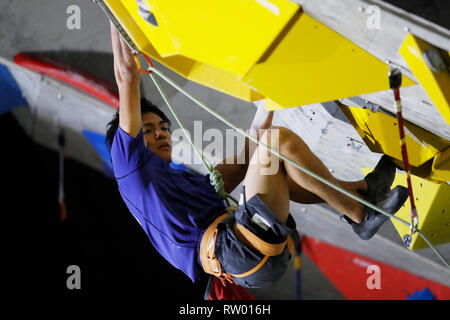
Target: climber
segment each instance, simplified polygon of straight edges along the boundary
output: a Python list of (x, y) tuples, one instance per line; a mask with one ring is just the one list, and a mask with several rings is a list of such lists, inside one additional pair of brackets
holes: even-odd
[[(120, 194), (131, 212), (147, 234), (151, 242), (161, 255), (195, 282), (204, 271), (245, 287), (261, 287), (276, 281), (284, 272), (292, 255), (286, 244), (286, 239), (298, 237), (294, 220), (289, 212), (289, 200), (301, 203), (327, 203), (343, 215), (362, 239), (370, 239), (388, 218), (309, 176), (290, 164), (277, 158), (262, 147), (255, 147), (252, 155), (245, 151), (252, 150), (248, 138), (244, 149), (246, 160), (244, 164), (225, 160), (216, 166), (222, 177), (226, 191), (231, 193), (243, 180), (245, 187), (239, 206), (234, 214), (228, 215), (223, 201), (217, 195), (208, 177), (177, 169), (171, 166), (172, 145), (169, 119), (156, 107), (140, 96), (140, 76), (130, 48), (111, 24), (111, 32), (115, 75), (120, 97), (120, 108), (108, 126), (106, 142), (110, 149), (112, 163)], [(268, 112), (261, 105), (257, 110), (250, 128), (250, 133), (264, 143), (274, 148), (281, 154), (356, 195), (362, 195), (367, 200), (389, 213), (397, 212), (408, 197), (408, 190), (400, 185), (391, 190), (396, 170), (395, 165), (384, 155), (376, 168), (364, 180), (351, 182), (338, 181), (295, 133), (285, 128), (272, 126), (273, 112)], [(272, 174), (261, 174), (263, 168), (275, 158), (279, 163), (279, 170)], [(277, 251), (276, 255), (267, 255), (258, 248)], [(278, 137), (276, 144), (273, 137)], [(266, 255), (269, 260), (262, 260)]]

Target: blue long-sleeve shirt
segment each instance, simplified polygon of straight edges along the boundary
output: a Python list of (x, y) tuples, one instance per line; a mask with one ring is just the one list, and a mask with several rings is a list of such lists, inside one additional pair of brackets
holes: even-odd
[(199, 255), (199, 245), (204, 231), (217, 217), (225, 212), (224, 202), (218, 197), (214, 189), (210, 184), (208, 176), (197, 175), (172, 167), (168, 161), (164, 160), (145, 147), (142, 129), (136, 138), (129, 136), (119, 127), (115, 135), (111, 149), (111, 156), (115, 177), (117, 181), (120, 193), (129, 210), (138, 221), (148, 236), (151, 242), (158, 252), (175, 267), (183, 271), (195, 283), (202, 271)]

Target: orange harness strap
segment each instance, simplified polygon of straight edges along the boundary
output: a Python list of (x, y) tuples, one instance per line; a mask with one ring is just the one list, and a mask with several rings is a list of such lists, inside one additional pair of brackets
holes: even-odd
[(264, 255), (263, 259), (253, 268), (247, 272), (240, 274), (228, 274), (223, 271), (221, 265), (214, 252), (218, 233), (217, 226), (223, 219), (230, 215), (226, 213), (217, 218), (206, 230), (202, 238), (200, 248), (200, 258), (203, 268), (206, 273), (211, 274), (219, 278), (225, 286), (226, 281), (233, 283), (232, 277), (241, 278), (246, 277), (258, 271), (263, 266), (270, 256), (275, 256), (281, 254), (287, 246), (293, 257), (295, 252), (295, 247), (293, 239), (289, 236), (286, 241), (276, 244), (271, 244), (262, 240), (242, 225), (235, 223), (234, 230), (237, 237), (244, 243), (255, 249)]
[(287, 244), (292, 256), (294, 256), (295, 250), (294, 242), (292, 238), (288, 236), (287, 240), (281, 243), (276, 244), (272, 244), (264, 241), (258, 237), (242, 225), (235, 222), (234, 230), (236, 235), (241, 241), (254, 248), (258, 251), (264, 255), (263, 259), (252, 269), (245, 273), (234, 275), (236, 274), (230, 275), (238, 278), (243, 278), (248, 276), (258, 271), (271, 256), (276, 256), (281, 254), (284, 250)]
[(267, 256), (276, 256), (281, 254), (284, 250), (288, 241), (289, 240), (276, 244), (272, 244), (264, 241), (258, 237), (253, 233), (242, 225), (237, 223), (236, 223), (234, 227), (235, 233), (240, 240), (250, 246), (254, 248), (261, 253)]
[(230, 215), (226, 213), (217, 218), (206, 230), (203, 235), (200, 246), (200, 258), (203, 268), (206, 273), (211, 274), (217, 277), (221, 280), (223, 285), (225, 285), (225, 280), (231, 283), (233, 282), (230, 275), (227, 274), (222, 271), (221, 265), (214, 252), (218, 233), (217, 225), (224, 219)]

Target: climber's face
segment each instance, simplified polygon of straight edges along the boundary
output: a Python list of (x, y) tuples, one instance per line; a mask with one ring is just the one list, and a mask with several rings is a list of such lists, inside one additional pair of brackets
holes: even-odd
[(144, 141), (147, 148), (160, 157), (166, 161), (171, 162), (172, 158), (172, 147), (171, 134), (169, 128), (169, 124), (163, 120), (160, 116), (152, 112), (147, 112), (142, 115), (142, 120)]

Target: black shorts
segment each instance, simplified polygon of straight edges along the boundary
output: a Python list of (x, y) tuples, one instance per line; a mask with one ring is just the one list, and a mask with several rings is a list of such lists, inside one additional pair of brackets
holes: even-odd
[[(272, 244), (277, 244), (285, 241), (289, 235), (293, 236), (294, 242), (298, 243), (298, 235), (295, 222), (290, 214), (286, 225), (280, 221), (261, 199), (258, 195), (254, 195), (246, 204), (247, 210), (241, 204), (235, 214), (226, 218), (219, 223), (218, 228), (219, 231), (216, 243), (215, 254), (219, 260), (224, 272), (230, 274), (242, 274), (247, 272), (254, 268), (265, 256), (255, 249), (245, 244), (238, 239), (234, 231), (234, 225), (236, 221), (245, 227), (261, 239)], [(266, 286), (275, 282), (284, 274), (287, 269), (291, 259), (291, 255), (286, 245), (286, 247), (280, 255), (270, 257), (262, 267), (254, 273), (243, 278), (233, 277), (233, 281), (239, 285), (248, 288), (254, 288)]]

